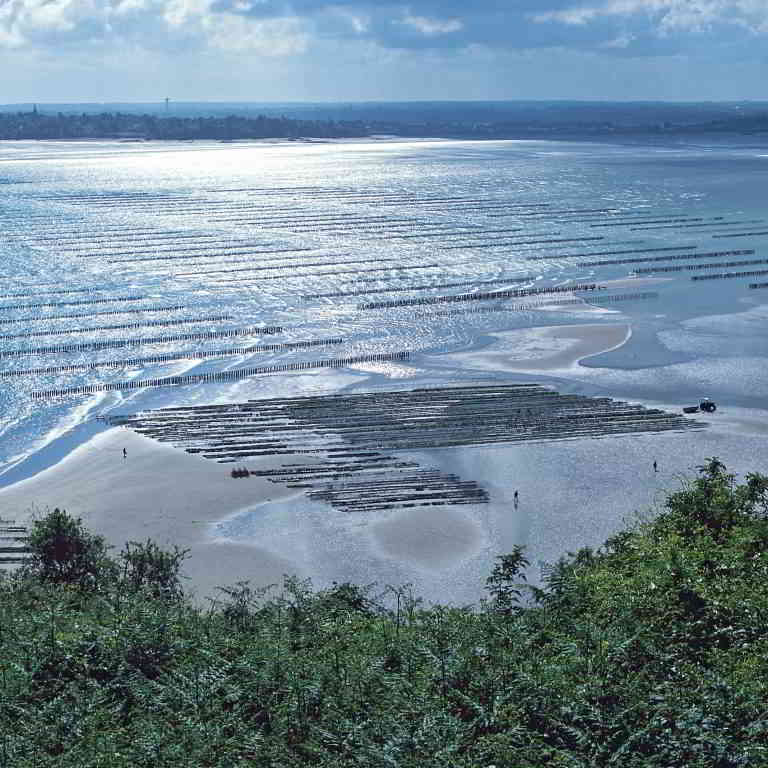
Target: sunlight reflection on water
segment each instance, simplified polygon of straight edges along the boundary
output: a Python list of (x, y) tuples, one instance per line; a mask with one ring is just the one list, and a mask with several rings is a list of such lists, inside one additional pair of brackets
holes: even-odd
[[(691, 228), (632, 232), (628, 226), (598, 230), (608, 208), (634, 216), (760, 219), (760, 175), (745, 173), (746, 153), (724, 147), (714, 152), (538, 142), (434, 142), (240, 145), (19, 142), (0, 146), (0, 203), (3, 213), (0, 267), (7, 293), (30, 293), (30, 298), (0, 299), (3, 337), (0, 354), (67, 344), (134, 340), (133, 346), (0, 358), (0, 372), (216, 350), (239, 345), (344, 337), (341, 348), (299, 350), (0, 378), (0, 468), (17, 460), (84, 418), (122, 410), (273, 396), (313, 387), (384, 386), (399, 378), (417, 385), (433, 376), (431, 357), (487, 343), (490, 331), (585, 322), (578, 310), (477, 312), (482, 302), (370, 311), (357, 308), (363, 302), (410, 299), (529, 285), (554, 286), (565, 280), (592, 281), (626, 277), (632, 264), (582, 268), (576, 255), (698, 244), (701, 251), (757, 247), (768, 238), (716, 240)], [(734, 321), (749, 295), (743, 279), (691, 285), (689, 271), (656, 288), (658, 300), (615, 305), (621, 315), (592, 315), (594, 322), (628, 322), (638, 329), (647, 326), (671, 352), (683, 351), (696, 359), (667, 368), (642, 369), (649, 335), (635, 334), (627, 349), (604, 358), (616, 370), (584, 369), (584, 384), (640, 397), (686, 397), (726, 376), (725, 391), (753, 405), (768, 351), (762, 324)], [(33, 401), (29, 397), (38, 390), (323, 358), (403, 350), (415, 353), (409, 364), (366, 366), (344, 373), (267, 377), (240, 382), (106, 394), (93, 400)], [(146, 339), (258, 325), (283, 325), (281, 335), (243, 340), (196, 338), (148, 343)], [(721, 343), (691, 337), (697, 318), (712, 316)], [(739, 364), (721, 362), (730, 338), (750, 336)], [(738, 172), (728, 175), (722, 165), (732, 152), (741, 158)], [(522, 276), (532, 281), (484, 286), (482, 282)], [(356, 295), (305, 300), (307, 294), (343, 292)], [(42, 294), (46, 285), (50, 291), (89, 289), (92, 293)], [(452, 381), (477, 374), (455, 369)], [(81, 297), (106, 300), (98, 304), (74, 303)], [(426, 290), (415, 286), (464, 283)], [(422, 309), (459, 309), (454, 315)], [(232, 320), (207, 320), (226, 312)]]

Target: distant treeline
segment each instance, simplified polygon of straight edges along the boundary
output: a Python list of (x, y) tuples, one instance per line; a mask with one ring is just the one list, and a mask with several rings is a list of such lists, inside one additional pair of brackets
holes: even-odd
[(241, 117), (237, 116), (219, 117), (160, 117), (148, 114), (142, 115), (118, 113), (86, 114), (48, 114), (35, 111), (24, 113), (0, 114), (0, 139), (76, 139), (101, 138), (167, 140), (189, 140), (202, 139), (226, 141), (240, 139), (317, 137), (324, 138), (358, 137), (368, 133), (364, 123), (351, 121), (296, 120), (283, 117)]
[(768, 113), (691, 124), (663, 122), (629, 126), (604, 120), (578, 120), (553, 123), (535, 112), (529, 121), (525, 118), (486, 122), (446, 120), (311, 120), (272, 116), (165, 116), (111, 112), (98, 114), (46, 113), (36, 109), (27, 112), (0, 113), (0, 139), (90, 139), (161, 140), (212, 140), (227, 141), (272, 138), (296, 139), (305, 138), (349, 138), (376, 135), (395, 135), (413, 137), (474, 138), (513, 138), (601, 136), (618, 135), (698, 133), (768, 133)]

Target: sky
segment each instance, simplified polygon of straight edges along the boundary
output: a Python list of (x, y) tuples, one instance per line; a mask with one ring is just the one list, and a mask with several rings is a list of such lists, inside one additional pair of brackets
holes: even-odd
[(387, 0), (0, 0), (0, 102), (157, 101), (165, 97), (190, 101), (313, 101), (491, 99), (655, 100), (768, 100), (768, 0), (415, 0), (406, 3)]

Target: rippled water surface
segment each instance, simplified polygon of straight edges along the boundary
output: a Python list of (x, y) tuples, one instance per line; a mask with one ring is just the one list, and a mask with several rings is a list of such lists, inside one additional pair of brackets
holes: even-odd
[[(350, 388), (413, 386), (488, 378), (494, 374), (460, 363), (467, 355), (445, 356), (488, 346), (496, 332), (547, 325), (597, 323), (631, 325), (633, 337), (624, 345), (556, 378), (564, 388), (681, 406), (706, 394), (745, 408), (765, 407), (767, 365), (766, 302), (768, 273), (703, 280), (694, 277), (768, 271), (768, 223), (764, 194), (768, 160), (763, 151), (723, 147), (651, 148), (540, 142), (424, 142), (400, 143), (228, 144), (4, 143), (0, 148), (0, 275), (0, 467), (4, 472), (75, 426), (98, 416), (177, 404), (213, 403)], [(52, 391), (165, 377), (406, 351), (410, 360), (367, 362), (339, 369), (278, 373), (188, 386), (142, 387), (58, 398)], [(432, 303), (426, 299), (505, 290), (519, 290), (522, 295)], [(571, 299), (554, 311), (543, 300)], [(591, 313), (576, 297), (609, 311)], [(396, 302), (402, 306), (366, 307), (368, 303)], [(242, 348), (286, 345), (261, 351)]]

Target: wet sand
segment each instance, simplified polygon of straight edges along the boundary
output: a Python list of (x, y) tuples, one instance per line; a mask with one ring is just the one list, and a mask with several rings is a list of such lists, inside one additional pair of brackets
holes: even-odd
[[(217, 595), (216, 587), (248, 580), (254, 588), (281, 582), (284, 573), (310, 578), (320, 588), (336, 581), (400, 585), (408, 583), (427, 600), (464, 603), (478, 600), (495, 557), (522, 543), (533, 566), (528, 578), (536, 584), (540, 575), (538, 565), (584, 546), (598, 547), (639, 512), (658, 504), (662, 490), (677, 488), (707, 456), (718, 455), (736, 472), (764, 471), (764, 438), (768, 425), (763, 413), (723, 407), (710, 419), (707, 431), (645, 435), (398, 453), (398, 457), (477, 481), (491, 495), (489, 504), (380, 511), (354, 515), (308, 499), (300, 492), (262, 478), (231, 479), (232, 464), (219, 464), (117, 427), (98, 434), (52, 467), (0, 491), (0, 516), (25, 522), (37, 511), (63, 507), (119, 549), (126, 541), (151, 538), (166, 547), (174, 545), (192, 550), (185, 565), (186, 585), (200, 601)], [(551, 381), (583, 359), (623, 344), (632, 332), (627, 324), (591, 324), (547, 327), (494, 334), (496, 342), (482, 350), (434, 358), (454, 368), (531, 372)], [(291, 457), (245, 460), (248, 469), (261, 469), (297, 460)], [(512, 492), (520, 488), (520, 508), (513, 505)], [(674, 403), (645, 403), (676, 411)], [(650, 463), (657, 458), (661, 470), (654, 474)]]
[(414, 563), (427, 568), (442, 568), (473, 553), (481, 546), (482, 534), (473, 517), (452, 507), (436, 508), (423, 508), (399, 510), (390, 517), (371, 526), (374, 546), (386, 554), (396, 558), (404, 557)]
[[(211, 524), (238, 510), (255, 510), (274, 500), (283, 500), (296, 496), (295, 492), (261, 478), (233, 479), (230, 475), (232, 465), (218, 464), (141, 436), (127, 429), (115, 428), (102, 433), (75, 450), (61, 462), (31, 478), (0, 491), (0, 508), (4, 517), (25, 523), (34, 515), (59, 507), (82, 519), (89, 529), (104, 536), (111, 545), (121, 548), (126, 541), (151, 539), (166, 547), (176, 545), (191, 552), (185, 566), (186, 583), (201, 596), (215, 594), (215, 587), (250, 578), (259, 585), (281, 581), (284, 573), (302, 573), (301, 564), (276, 555), (253, 542), (235, 544), (217, 541), (210, 533)], [(127, 450), (127, 459), (122, 456), (122, 448)]]
[(580, 360), (615, 349), (627, 342), (631, 336), (631, 327), (625, 324), (588, 324), (584, 325), (552, 326), (507, 331), (489, 335), (496, 341), (486, 349), (441, 356), (440, 361), (450, 361), (463, 367), (487, 370), (533, 373), (547, 373), (572, 369)]
[[(467, 506), (405, 509), (353, 515), (305, 498), (302, 493), (260, 478), (231, 479), (231, 464), (218, 464), (119, 428), (108, 430), (84, 444), (57, 465), (0, 492), (0, 515), (23, 522), (32, 516), (31, 503), (39, 511), (60, 506), (119, 548), (128, 540), (154, 540), (167, 547), (175, 545), (192, 550), (185, 565), (186, 585), (202, 604), (218, 594), (215, 588), (246, 580), (255, 588), (281, 582), (284, 573), (311, 578), (317, 587), (329, 586), (332, 581), (387, 585), (413, 584), (414, 593), (430, 600), (463, 604), (480, 598), (495, 557), (523, 543), (532, 565), (528, 581), (539, 582), (541, 561), (553, 562), (567, 551), (586, 546), (596, 547), (631, 520), (634, 512), (647, 510), (660, 500), (662, 490), (676, 488), (708, 456), (719, 455), (733, 472), (764, 471), (765, 422), (758, 413), (720, 408), (709, 429), (693, 432), (473, 447), (398, 454), (402, 458), (475, 480), (490, 492), (490, 503)], [(268, 462), (249, 458), (245, 464), (251, 469), (270, 467)], [(519, 509), (513, 505), (513, 489), (521, 491)], [(653, 473), (651, 462), (658, 459), (659, 473)]]
[[(347, 578), (371, 582), (370, 574), (390, 583), (413, 580), (413, 574), (424, 573), (429, 583), (458, 573), (478, 559), (488, 560), (496, 548), (486, 516), (506, 515), (507, 501), (500, 495), (498, 504), (396, 510), (368, 515), (360, 519), (321, 504), (308, 502), (301, 491), (292, 490), (263, 478), (232, 479), (232, 464), (219, 464), (121, 428), (112, 428), (79, 446), (60, 462), (30, 478), (0, 490), (1, 516), (22, 522), (47, 509), (63, 507), (119, 549), (126, 541), (151, 539), (166, 547), (177, 545), (191, 552), (185, 564), (186, 585), (201, 599), (216, 596), (216, 587), (247, 580), (255, 587), (281, 582), (284, 574), (312, 577), (318, 584)], [(531, 329), (498, 334), (499, 342), (486, 351), (471, 352), (461, 365), (484, 365), (492, 369), (551, 371), (623, 343), (630, 331), (626, 325), (579, 325)], [(291, 458), (277, 457), (243, 462), (251, 470), (278, 465)], [(423, 458), (434, 467), (453, 462), (450, 451)], [(510, 348), (524, 351), (527, 357), (510, 362)]]

